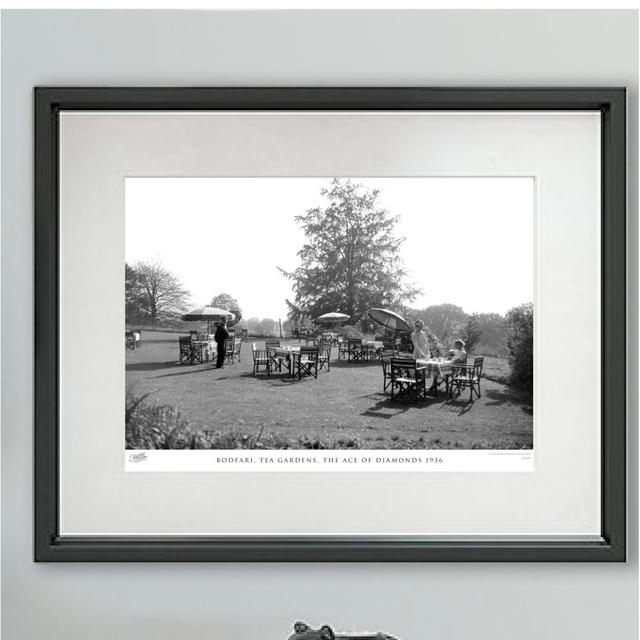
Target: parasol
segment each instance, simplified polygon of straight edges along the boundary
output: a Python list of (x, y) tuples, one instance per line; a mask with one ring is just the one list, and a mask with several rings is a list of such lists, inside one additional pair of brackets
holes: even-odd
[(411, 328), (404, 318), (392, 311), (380, 308), (373, 308), (368, 311), (368, 316), (375, 322), (381, 325), (386, 329), (389, 329), (398, 332), (410, 332)]
[(350, 316), (342, 313), (336, 312), (329, 312), (331, 313), (326, 313), (316, 318), (316, 322), (325, 323), (333, 323), (342, 322), (348, 320)]
[(339, 327), (340, 323), (344, 322), (350, 318), (349, 315), (338, 312), (329, 312), (331, 313), (326, 313), (316, 318), (316, 323), (325, 323), (331, 325), (335, 327)]
[(215, 307), (200, 307), (182, 315), (182, 320), (187, 321), (206, 321), (207, 325), (208, 333), (210, 333), (210, 322), (218, 322), (225, 318), (232, 321), (235, 317), (235, 314), (227, 310)]
[(239, 323), (242, 318), (242, 314), (240, 310), (234, 308), (231, 312), (235, 317), (232, 319), (228, 321), (228, 325), (226, 325), (230, 328), (234, 326)]

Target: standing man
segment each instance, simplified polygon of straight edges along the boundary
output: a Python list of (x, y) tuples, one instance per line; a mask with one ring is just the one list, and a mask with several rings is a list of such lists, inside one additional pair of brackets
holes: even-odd
[(216, 368), (224, 368), (225, 354), (225, 345), (226, 341), (229, 337), (229, 333), (226, 326), (227, 320), (225, 316), (218, 326), (214, 335), (214, 339), (216, 343), (217, 351), (217, 357)]

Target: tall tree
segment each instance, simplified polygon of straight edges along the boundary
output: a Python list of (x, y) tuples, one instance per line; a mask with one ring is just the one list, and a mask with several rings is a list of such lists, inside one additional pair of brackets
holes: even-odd
[(477, 324), (481, 332), (477, 347), (477, 353), (487, 355), (506, 356), (509, 352), (506, 344), (507, 338), (507, 328), (504, 316), (497, 313), (479, 313), (475, 315)]
[(508, 311), (506, 315), (506, 322), (509, 332), (507, 344), (509, 349), (511, 370), (510, 383), (520, 388), (529, 391), (533, 391), (533, 347), (534, 315), (532, 303), (525, 303)]
[(299, 331), (301, 327), (305, 325), (305, 321), (308, 317), (304, 310), (297, 306), (289, 300), (285, 299), (288, 311), (287, 316), (287, 321), (293, 326), (295, 330)]
[(474, 313), (469, 316), (467, 321), (461, 326), (461, 338), (465, 343), (467, 353), (473, 353), (482, 335), (482, 329), (479, 314)]
[(239, 323), (242, 318), (242, 311), (237, 299), (226, 293), (220, 293), (212, 298), (210, 302), (210, 306), (219, 308), (230, 311), (234, 314), (234, 319), (229, 322), (228, 326), (230, 327)]
[(141, 287), (136, 270), (129, 264), (125, 262), (125, 318), (127, 324), (135, 323), (143, 320), (145, 315), (141, 307), (141, 302), (140, 298), (141, 292)]
[(448, 342), (453, 335), (458, 329), (460, 325), (465, 324), (468, 320), (468, 316), (461, 307), (448, 303), (432, 305), (420, 311), (419, 316), (428, 327), (444, 342)]
[(241, 309), (237, 299), (226, 293), (220, 293), (212, 298), (210, 302), (210, 307), (216, 307), (231, 311), (238, 310), (236, 311), (241, 311)]
[(295, 306), (305, 310), (314, 318), (327, 312), (338, 311), (348, 314), (354, 323), (361, 319), (369, 307), (393, 307), (413, 299), (420, 291), (407, 282), (407, 273), (400, 256), (400, 248), (405, 238), (395, 236), (394, 230), (398, 217), (391, 214), (379, 205), (379, 191), (368, 189), (348, 179), (333, 179), (328, 188), (323, 188), (320, 193), (328, 201), (326, 206), (309, 209), (305, 214), (295, 217), (304, 232), (306, 241), (298, 253), (302, 264), (292, 272), (281, 272), (292, 280), (295, 297)]
[(174, 320), (184, 310), (189, 298), (189, 293), (176, 276), (162, 266), (159, 261), (141, 261), (134, 264), (132, 268), (135, 272), (136, 288), (134, 294), (138, 302), (141, 312), (153, 323), (160, 321)]

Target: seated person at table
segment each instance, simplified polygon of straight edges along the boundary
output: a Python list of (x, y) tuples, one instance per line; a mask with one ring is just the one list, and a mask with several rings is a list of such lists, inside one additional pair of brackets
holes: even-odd
[(427, 335), (424, 329), (424, 323), (420, 320), (415, 321), (415, 330), (412, 332), (411, 337), (414, 347), (413, 354), (413, 358), (418, 359), (424, 359), (429, 360), (431, 356), (428, 343)]
[(452, 357), (451, 363), (456, 364), (463, 364), (466, 362), (467, 354), (465, 350), (464, 351), (465, 343), (460, 339), (454, 340), (454, 347), (449, 353)]

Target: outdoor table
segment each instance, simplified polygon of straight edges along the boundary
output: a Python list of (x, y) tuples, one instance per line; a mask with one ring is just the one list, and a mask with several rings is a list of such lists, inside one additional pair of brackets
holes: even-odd
[(299, 357), (300, 353), (300, 346), (284, 346), (282, 347), (277, 347), (270, 350), (274, 357), (279, 358), (286, 360), (287, 364), (288, 370), (289, 375), (292, 375), (295, 370), (294, 363), (296, 357)]
[(200, 348), (201, 354), (204, 348), (205, 354), (205, 358), (207, 362), (215, 357), (216, 351), (215, 342), (212, 340), (193, 340), (192, 343), (193, 347)]
[(315, 342), (320, 346), (323, 344), (330, 346), (336, 346), (338, 343), (338, 334), (330, 332), (322, 332), (318, 337)]
[(373, 351), (377, 356), (382, 352), (384, 348), (384, 344), (382, 341), (374, 340), (362, 341), (363, 350)]
[(433, 359), (417, 359), (416, 361), (420, 366), (424, 368), (424, 375), (427, 377), (433, 377), (433, 381), (431, 387), (437, 395), (438, 376), (443, 379), (452, 373), (456, 364), (451, 360), (440, 360), (431, 358)]

